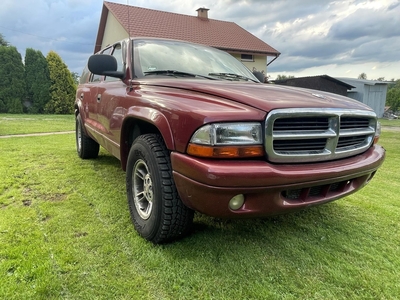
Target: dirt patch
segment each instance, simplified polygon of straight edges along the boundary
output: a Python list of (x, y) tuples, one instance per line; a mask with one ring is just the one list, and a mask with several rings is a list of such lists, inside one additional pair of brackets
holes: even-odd
[(391, 131), (400, 132), (400, 127), (392, 126), (382, 126), (382, 131)]
[(30, 200), (23, 200), (22, 202), (24, 206), (30, 206), (32, 203), (32, 201)]

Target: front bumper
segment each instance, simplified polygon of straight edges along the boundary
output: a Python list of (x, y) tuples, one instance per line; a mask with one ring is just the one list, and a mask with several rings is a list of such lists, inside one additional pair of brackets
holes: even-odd
[[(281, 164), (277, 165), (262, 161), (238, 161), (201, 159), (175, 152), (171, 153), (171, 159), (174, 178), (180, 196), (185, 205), (197, 211), (211, 216), (228, 218), (243, 217), (260, 217), (294, 211), (308, 206), (320, 204), (335, 200), (357, 191), (363, 187), (373, 176), (385, 159), (385, 151), (380, 145), (375, 145), (362, 154), (349, 158), (329, 162), (285, 165)], [(243, 194), (245, 198), (243, 206), (236, 210), (230, 210), (229, 201), (238, 194)]]

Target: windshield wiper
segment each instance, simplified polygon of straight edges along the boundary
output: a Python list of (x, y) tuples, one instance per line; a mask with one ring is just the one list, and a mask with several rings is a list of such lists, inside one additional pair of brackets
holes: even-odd
[(232, 80), (238, 80), (242, 79), (243, 80), (256, 82), (258, 82), (248, 77), (241, 75), (233, 73), (210, 73), (207, 75), (221, 77), (225, 79)]
[(199, 77), (208, 79), (212, 80), (216, 80), (216, 78), (211, 77), (192, 73), (174, 70), (155, 70), (153, 71), (149, 71), (143, 72), (145, 76), (150, 75), (161, 75), (177, 77)]

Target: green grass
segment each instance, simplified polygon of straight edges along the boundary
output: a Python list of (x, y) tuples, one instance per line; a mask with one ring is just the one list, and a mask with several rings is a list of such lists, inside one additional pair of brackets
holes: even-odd
[(1, 139), (0, 182), (0, 299), (397, 299), (400, 294), (400, 140), (397, 132), (383, 132), (379, 142), (387, 149), (387, 159), (370, 184), (358, 193), (332, 203), (287, 215), (255, 220), (220, 220), (196, 214), (194, 232), (189, 237), (171, 244), (155, 246), (139, 237), (131, 225), (125, 193), (125, 175), (116, 159), (102, 149), (97, 160), (81, 160), (76, 156), (74, 134)]
[(28, 114), (22, 115), (4, 114), (0, 114), (0, 136), (7, 135), (23, 134), (42, 133), (53, 132), (68, 131), (75, 130), (74, 115), (30, 115)]
[(387, 126), (392, 127), (400, 127), (400, 119), (395, 119), (391, 120), (387, 119), (379, 119), (379, 121), (383, 127)]

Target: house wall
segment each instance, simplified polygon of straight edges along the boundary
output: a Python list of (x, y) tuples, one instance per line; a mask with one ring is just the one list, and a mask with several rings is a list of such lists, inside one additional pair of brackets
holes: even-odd
[(253, 62), (249, 61), (242, 61), (241, 58), (241, 53), (228, 53), (230, 54), (240, 61), (251, 71), (253, 71), (253, 68), (256, 68), (256, 70), (262, 72), (263, 70), (266, 75), (267, 73), (267, 65), (266, 67), (267, 61), (267, 57), (265, 56), (258, 55), (254, 55), (254, 60)]
[(118, 41), (129, 37), (128, 33), (117, 20), (113, 15), (113, 14), (109, 12), (107, 18), (107, 20), (103, 38), (101, 49), (105, 48), (108, 45)]

